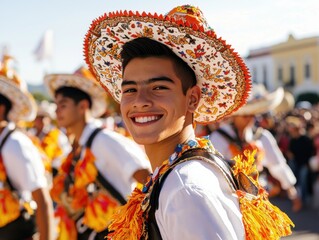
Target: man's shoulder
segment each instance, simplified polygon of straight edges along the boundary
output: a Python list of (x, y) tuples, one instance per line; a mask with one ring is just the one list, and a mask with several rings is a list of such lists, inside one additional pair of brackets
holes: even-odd
[(232, 191), (224, 174), (220, 168), (216, 164), (210, 163), (201, 159), (195, 157), (194, 159), (183, 162), (174, 167), (167, 177), (164, 184), (163, 188), (167, 187), (167, 190), (174, 189), (173, 185), (175, 184), (175, 189), (180, 189), (195, 188), (201, 190), (211, 192), (214, 188), (214, 191), (219, 188), (223, 191), (231, 192)]
[(20, 144), (24, 145), (25, 144), (29, 144), (33, 145), (31, 140), (23, 131), (19, 129), (15, 129), (8, 137), (7, 142), (9, 144)]

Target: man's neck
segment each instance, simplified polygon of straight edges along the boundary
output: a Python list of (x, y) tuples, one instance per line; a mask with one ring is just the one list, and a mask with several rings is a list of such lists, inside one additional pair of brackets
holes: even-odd
[(187, 142), (190, 139), (194, 139), (195, 137), (194, 129), (193, 129), (192, 125), (190, 125), (186, 127), (181, 132), (175, 135), (173, 135), (159, 142), (153, 144), (147, 145), (144, 146), (147, 155), (150, 160), (153, 172), (157, 167), (158, 167), (162, 165), (164, 161), (168, 159), (170, 155), (172, 155), (174, 152), (177, 145), (180, 144)]
[(4, 120), (0, 120), (0, 134), (1, 134), (4, 128), (8, 125), (8, 121)]
[(67, 128), (67, 133), (70, 137), (72, 141), (72, 142), (76, 142), (78, 143), (80, 139), (84, 129), (87, 123), (84, 121), (80, 121), (75, 124)]

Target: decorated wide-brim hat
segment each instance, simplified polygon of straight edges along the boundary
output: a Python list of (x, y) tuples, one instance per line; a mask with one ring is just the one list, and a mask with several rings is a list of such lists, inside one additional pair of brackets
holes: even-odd
[(183, 5), (175, 8), (165, 15), (127, 11), (112, 12), (107, 13), (93, 21), (86, 35), (84, 45), (84, 51), (85, 59), (91, 71), (103, 87), (113, 96), (116, 101), (121, 102), (121, 97), (122, 67), (120, 54), (123, 46), (126, 42), (142, 37), (146, 37), (157, 41), (169, 47), (178, 56), (182, 59), (194, 70), (197, 80), (197, 85), (200, 87), (202, 96), (199, 105), (194, 114), (194, 121), (201, 123), (207, 123), (217, 121), (234, 112), (244, 105), (249, 94), (250, 88), (250, 76), (247, 68), (245, 64), (238, 54), (224, 40), (217, 36), (213, 29), (209, 27), (200, 9), (189, 5)]
[(34, 120), (36, 116), (37, 108), (36, 103), (32, 95), (28, 92), (26, 83), (10, 68), (9, 63), (12, 59), (11, 56), (5, 55), (0, 63), (0, 93), (8, 99), (11, 103), (12, 107), (8, 114), (8, 120), (18, 123), (20, 121), (24, 121), (29, 122)]
[(107, 97), (105, 90), (99, 85), (94, 77), (90, 71), (83, 67), (81, 67), (72, 74), (49, 74), (44, 77), (44, 82), (48, 89), (50, 95), (53, 99), (57, 90), (62, 87), (73, 87), (79, 89), (87, 94), (91, 97), (92, 103), (91, 113), (93, 117), (99, 117), (105, 113), (107, 105), (106, 101)]
[(270, 112), (276, 108), (283, 101), (284, 95), (284, 90), (281, 86), (272, 92), (268, 92), (263, 84), (254, 84), (252, 88), (252, 91), (247, 103), (247, 104), (242, 107), (236, 112), (232, 115), (256, 115), (265, 113)]

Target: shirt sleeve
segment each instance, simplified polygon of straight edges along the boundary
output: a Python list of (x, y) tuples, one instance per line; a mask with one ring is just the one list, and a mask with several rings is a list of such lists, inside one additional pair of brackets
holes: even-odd
[(133, 187), (128, 188), (133, 182), (137, 182), (133, 178), (133, 174), (140, 169), (150, 169), (150, 163), (147, 158), (145, 152), (136, 143), (129, 139), (115, 132), (107, 130), (103, 130), (103, 132), (99, 133), (93, 143), (91, 149), (93, 153), (96, 158), (96, 165), (99, 170), (104, 177), (125, 196), (129, 195)]
[(21, 192), (26, 191), (34, 191), (40, 188), (47, 187), (47, 181), (45, 177), (45, 171), (43, 163), (40, 154), (37, 149), (32, 142), (26, 135), (19, 131), (15, 131), (15, 132), (11, 134), (5, 145), (3, 146), (3, 150), (2, 154), (5, 165), (6, 171), (11, 182), (16, 189)]
[(156, 218), (163, 240), (174, 239), (192, 240), (195, 239), (244, 239), (244, 229), (237, 196), (232, 191), (222, 173), (209, 164), (197, 161), (190, 161), (179, 165), (170, 173), (165, 182), (161, 191), (159, 201), (159, 209), (155, 213)]
[(261, 141), (265, 151), (265, 157), (263, 161), (263, 165), (268, 168), (269, 171), (271, 175), (279, 181), (283, 189), (287, 189), (291, 187), (296, 183), (296, 179), (291, 169), (287, 164), (286, 160), (281, 152), (275, 139), (272, 135), (268, 130), (263, 130), (260, 140)]

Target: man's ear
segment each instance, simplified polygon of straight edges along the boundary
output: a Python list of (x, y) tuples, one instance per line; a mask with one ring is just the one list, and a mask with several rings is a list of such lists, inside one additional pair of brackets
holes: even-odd
[(78, 105), (80, 110), (84, 112), (82, 113), (85, 113), (87, 109), (88, 111), (89, 109), (89, 104), (88, 100), (84, 99), (82, 100), (78, 103)]
[(196, 85), (194, 86), (188, 90), (188, 110), (193, 113), (197, 108), (200, 100), (201, 94), (200, 88)]

